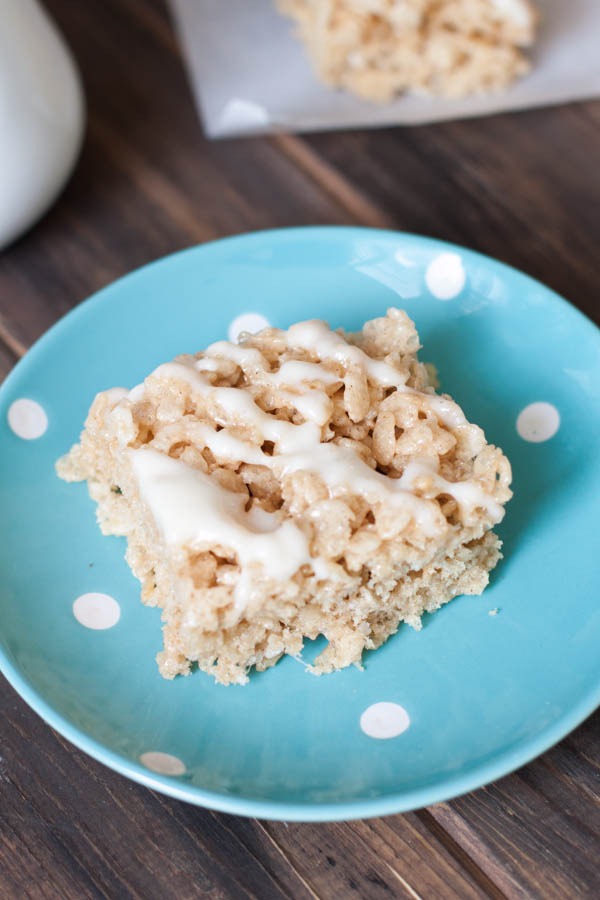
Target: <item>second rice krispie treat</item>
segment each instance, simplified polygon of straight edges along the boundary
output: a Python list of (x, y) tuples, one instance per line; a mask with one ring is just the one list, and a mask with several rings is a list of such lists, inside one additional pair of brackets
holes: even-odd
[(537, 19), (534, 7), (528, 0), (276, 0), (278, 8), (296, 22), (299, 35), (306, 45), (317, 74), (328, 85), (347, 89), (368, 100), (384, 102), (406, 91), (454, 97), (501, 90), (529, 70), (529, 63), (523, 51), (533, 43)]
[(318, 674), (361, 662), (362, 651), (378, 647), (405, 622), (419, 629), (422, 613), (434, 611), (458, 594), (480, 594), (500, 556), (500, 542), (491, 529), (503, 518), (503, 505), (510, 497), (510, 463), (448, 396), (435, 394), (427, 368), (417, 360), (419, 341), (413, 322), (399, 309), (390, 309), (385, 317), (369, 321), (357, 335), (333, 331), (322, 321), (299, 322), (286, 331), (270, 327), (235, 344), (224, 341), (160, 366), (133, 390), (111, 389), (96, 396), (79, 442), (58, 464), (59, 475), (68, 481), (87, 480), (103, 533), (127, 536), (127, 561), (142, 584), (142, 602), (163, 608), (164, 648), (157, 657), (164, 677), (187, 674), (195, 663), (222, 684), (245, 683), (252, 666), (262, 671), (285, 654), (299, 655), (305, 639), (324, 635), (330, 643), (311, 668)]

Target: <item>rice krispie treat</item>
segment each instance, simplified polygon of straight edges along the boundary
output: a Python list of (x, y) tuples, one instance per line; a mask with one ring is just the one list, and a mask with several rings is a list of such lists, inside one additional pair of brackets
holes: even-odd
[(276, 0), (278, 8), (296, 21), (299, 35), (305, 43), (318, 75), (326, 84), (347, 89), (368, 100), (384, 102), (405, 91), (454, 97), (503, 90), (516, 78), (528, 71), (529, 64), (522, 50), (533, 43), (537, 19), (533, 5), (527, 0)]
[(264, 670), (284, 654), (299, 655), (305, 639), (324, 635), (330, 643), (311, 668), (317, 674), (360, 663), (363, 650), (378, 647), (405, 622), (419, 629), (422, 613), (434, 611), (458, 594), (480, 594), (500, 556), (500, 542), (491, 529), (503, 518), (503, 505), (510, 497), (510, 463), (448, 396), (435, 394), (428, 369), (417, 358), (419, 343), (414, 325), (404, 312), (391, 308), (385, 317), (367, 322), (360, 334), (344, 334), (319, 321), (298, 322), (286, 331), (270, 327), (235, 344), (223, 341), (160, 366), (133, 390), (113, 389), (96, 395), (79, 442), (57, 465), (59, 475), (68, 481), (87, 480), (103, 533), (127, 536), (127, 562), (142, 584), (142, 602), (163, 608), (164, 648), (157, 656), (160, 672), (168, 678), (189, 672), (193, 662), (223, 684), (246, 682), (250, 668)]

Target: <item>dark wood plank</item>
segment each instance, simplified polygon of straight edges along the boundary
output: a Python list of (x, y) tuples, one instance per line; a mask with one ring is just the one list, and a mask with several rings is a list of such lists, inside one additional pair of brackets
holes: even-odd
[(0, 843), (0, 896), (78, 897), (198, 898), (291, 897), (301, 900), (311, 896), (290, 866), (275, 853), (272, 867), (266, 853), (260, 860), (247, 848), (230, 826), (233, 818), (216, 815), (155, 794), (106, 769), (61, 739), (24, 705), (5, 681), (1, 680), (0, 715), (2, 719), (0, 787), (2, 824)]
[(600, 714), (595, 714), (573, 735), (539, 759), (516, 773), (488, 787), (447, 804), (434, 807), (429, 812), (469, 853), (509, 898), (584, 898), (598, 896), (600, 889), (598, 850), (600, 846)]
[[(462, 867), (415, 814), (348, 824), (302, 825), (251, 821), (213, 813), (152, 793), (97, 764), (54, 733), (2, 682), (0, 713), (5, 723), (0, 744), (0, 792), (3, 824), (0, 853), (10, 856), (7, 866), (0, 866), (0, 896), (22, 893), (36, 897), (106, 896), (161, 897), (292, 897), (296, 900), (345, 897), (440, 896), (471, 898), (499, 895), (492, 884)], [(14, 864), (15, 848), (19, 853), (20, 864)], [(23, 752), (27, 746), (35, 746), (35, 753)]]
[[(80, 62), (88, 104), (89, 122), (81, 159), (60, 201), (31, 232), (7, 250), (0, 259), (0, 312), (16, 346), (26, 346), (76, 303), (118, 276), (153, 259), (198, 242), (247, 230), (319, 222), (350, 222), (351, 215), (269, 140), (252, 139), (212, 143), (203, 138), (178, 55), (152, 31), (140, 27), (135, 14), (144, 4), (106, 3), (94, 0), (82, 5), (55, 0), (47, 5), (55, 15)], [(165, 17), (164, 33), (172, 34)]]
[(487, 119), (377, 132), (311, 135), (305, 139), (308, 147), (360, 189), (370, 203), (382, 209), (381, 226), (393, 221), (396, 228), (430, 235), (466, 245), (517, 266), (557, 290), (593, 318), (600, 319), (596, 276), (600, 172), (593, 162), (600, 144), (600, 104), (596, 102), (492, 117)]
[(481, 878), (481, 872), (470, 871), (454, 859), (444, 846), (413, 813), (400, 816), (347, 823), (336, 823), (313, 826), (304, 824), (264, 823), (265, 832), (309, 883), (317, 895), (338, 900), (367, 897), (376, 900), (397, 896), (408, 897), (443, 897), (467, 900), (495, 895), (495, 886), (488, 880)]
[(0, 337), (0, 382), (2, 382), (17, 360), (17, 355), (9, 349)]

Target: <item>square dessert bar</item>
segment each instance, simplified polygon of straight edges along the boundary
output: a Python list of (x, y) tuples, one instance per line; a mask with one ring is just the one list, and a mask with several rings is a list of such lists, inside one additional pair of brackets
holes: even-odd
[(245, 683), (252, 667), (263, 671), (285, 654), (299, 655), (305, 639), (324, 635), (329, 643), (310, 669), (317, 675), (361, 662), (363, 650), (378, 647), (405, 622), (418, 629), (424, 612), (432, 612), (459, 594), (481, 594), (500, 555), (500, 541), (491, 529), (503, 518), (503, 505), (510, 497), (510, 463), (449, 396), (435, 393), (431, 371), (416, 358), (420, 343), (413, 322), (399, 309), (390, 309), (385, 317), (368, 321), (357, 335), (334, 331), (321, 321), (300, 322), (285, 330), (267, 328), (255, 335), (243, 335), (238, 344), (221, 341), (200, 352), (160, 366), (133, 390), (112, 389), (96, 395), (79, 442), (57, 465), (59, 476), (69, 481), (87, 480), (103, 533), (127, 536), (127, 561), (142, 585), (142, 602), (162, 609), (165, 648), (157, 656), (160, 671), (166, 678), (189, 673), (194, 662), (222, 684)]
[(514, 80), (528, 71), (529, 63), (523, 51), (533, 43), (538, 19), (535, 7), (527, 0), (275, 0), (278, 8), (294, 20), (300, 38), (305, 44), (317, 74), (327, 85), (348, 90), (367, 100), (383, 103), (404, 92), (455, 97), (503, 90)]

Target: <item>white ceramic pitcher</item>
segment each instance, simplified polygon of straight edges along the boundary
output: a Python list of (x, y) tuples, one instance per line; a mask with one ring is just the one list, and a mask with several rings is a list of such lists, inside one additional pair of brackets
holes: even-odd
[(62, 37), (38, 0), (0, 0), (0, 250), (16, 238), (40, 217), (56, 198), (73, 168), (81, 145), (84, 122), (84, 102), (80, 79), (73, 59)]

